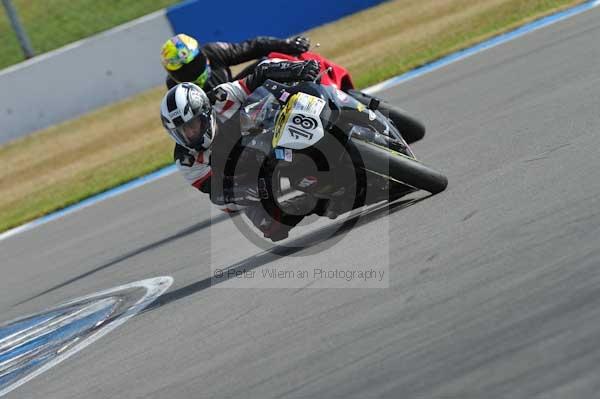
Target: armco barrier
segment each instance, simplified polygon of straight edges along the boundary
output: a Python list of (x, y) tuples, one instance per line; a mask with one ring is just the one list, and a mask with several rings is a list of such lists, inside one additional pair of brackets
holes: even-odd
[(342, 0), (335, 1), (313, 0), (304, 0), (296, 2), (281, 0), (271, 0), (220, 2), (210, 2), (203, 0), (191, 0), (172, 7), (167, 10), (167, 16), (175, 33), (186, 33), (197, 38), (202, 42), (221, 41), (240, 41), (260, 35), (267, 35), (281, 37), (286, 37), (332, 21), (383, 2), (385, 0)]

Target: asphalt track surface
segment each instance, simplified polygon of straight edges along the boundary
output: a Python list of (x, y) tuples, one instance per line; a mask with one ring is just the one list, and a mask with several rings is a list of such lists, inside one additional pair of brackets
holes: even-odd
[[(413, 147), (421, 158), (447, 174), (451, 185), (444, 193), (419, 201), (368, 213), (341, 241), (321, 251), (279, 251), (284, 257), (255, 248), (226, 218), (219, 216), (177, 176), (170, 176), (1, 242), (0, 310), (4, 320), (43, 309), (66, 300), (133, 281), (168, 274), (176, 281), (159, 303), (67, 361), (5, 396), (9, 398), (269, 398), (280, 397), (303, 398), (600, 398), (600, 156), (600, 70), (600, 10), (596, 9), (393, 88), (381, 94), (428, 122), (428, 137)], [(227, 288), (232, 281), (211, 285), (211, 266), (292, 269), (311, 267), (375, 266), (389, 268), (389, 289), (326, 289), (313, 282), (293, 288), (263, 288), (267, 280), (243, 282), (252, 288)], [(311, 240), (323, 236), (330, 223), (295, 229), (292, 239)]]

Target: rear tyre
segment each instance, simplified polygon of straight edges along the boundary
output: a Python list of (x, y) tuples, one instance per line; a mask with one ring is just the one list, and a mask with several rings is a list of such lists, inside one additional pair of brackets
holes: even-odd
[(421, 122), (407, 114), (404, 110), (386, 103), (381, 103), (379, 107), (380, 111), (388, 114), (390, 118), (399, 130), (402, 136), (408, 144), (410, 144), (420, 140), (425, 136), (425, 127)]
[(436, 194), (445, 190), (448, 183), (447, 177), (431, 168), (417, 161), (384, 148), (352, 137), (352, 143), (361, 156), (364, 169), (380, 175), (388, 176), (400, 182), (412, 187), (430, 192), (432, 194)]
[[(378, 110), (391, 119), (400, 132), (407, 143), (410, 144), (420, 140), (425, 136), (426, 129), (423, 123), (411, 116), (405, 111), (398, 107), (381, 100), (378, 109)], [(348, 93), (363, 104), (367, 106), (373, 97), (371, 96), (356, 90), (348, 90)]]

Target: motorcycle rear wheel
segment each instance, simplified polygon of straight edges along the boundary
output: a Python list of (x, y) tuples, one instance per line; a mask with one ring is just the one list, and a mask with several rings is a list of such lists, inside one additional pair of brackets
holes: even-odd
[[(406, 142), (410, 144), (420, 140), (425, 136), (426, 129), (423, 123), (414, 117), (410, 115), (404, 110), (385, 101), (381, 100), (378, 109), (378, 110), (391, 119), (399, 130)], [(369, 106), (369, 103), (373, 97), (357, 90), (352, 89), (347, 91), (353, 97), (365, 105)]]

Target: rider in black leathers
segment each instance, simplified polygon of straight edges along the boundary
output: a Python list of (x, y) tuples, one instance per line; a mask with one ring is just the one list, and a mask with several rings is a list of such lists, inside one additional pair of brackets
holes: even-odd
[[(196, 84), (206, 91), (210, 91), (217, 85), (234, 80), (230, 67), (267, 56), (270, 52), (280, 52), (293, 55), (299, 54), (308, 50), (311, 44), (307, 38), (300, 36), (287, 39), (279, 39), (271, 37), (259, 37), (238, 43), (230, 43), (222, 42), (208, 43), (200, 47), (195, 39), (183, 34), (179, 34), (171, 38), (163, 45), (161, 53), (162, 63), (168, 74), (166, 81), (167, 88), (170, 88), (181, 82), (191, 82)], [(201, 82), (200, 77), (208, 70), (206, 79)], [(242, 78), (238, 75), (236, 79)]]

